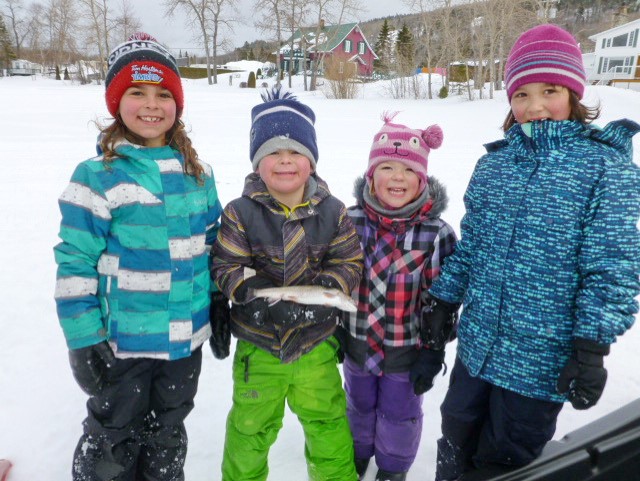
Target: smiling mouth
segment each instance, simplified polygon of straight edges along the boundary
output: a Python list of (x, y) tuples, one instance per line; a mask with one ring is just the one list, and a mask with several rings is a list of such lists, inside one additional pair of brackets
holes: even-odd
[(142, 116), (141, 115), (140, 119), (145, 122), (155, 123), (163, 121), (162, 120), (162, 118), (158, 117)]

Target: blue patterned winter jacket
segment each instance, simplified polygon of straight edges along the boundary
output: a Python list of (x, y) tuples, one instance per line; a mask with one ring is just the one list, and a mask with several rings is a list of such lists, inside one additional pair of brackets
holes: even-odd
[(461, 238), (453, 255), (446, 260), (440, 276), (429, 291), (444, 301), (464, 304), (458, 331), (458, 356), (471, 374), (498, 386), (533, 398), (561, 402), (566, 398), (557, 393), (555, 386), (560, 371), (570, 356), (572, 338), (583, 338), (602, 343), (611, 343), (633, 325), (638, 306), (634, 298), (640, 291), (640, 237), (637, 225), (640, 214), (640, 168), (632, 162), (632, 136), (640, 130), (640, 125), (626, 119), (608, 124), (603, 130), (570, 121), (545, 121), (513, 126), (502, 141), (486, 145), (488, 153), (479, 160), (465, 194), (466, 213), (461, 224)]

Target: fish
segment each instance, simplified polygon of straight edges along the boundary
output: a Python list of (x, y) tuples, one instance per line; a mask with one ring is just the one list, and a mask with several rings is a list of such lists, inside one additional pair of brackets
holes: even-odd
[(266, 298), (271, 303), (275, 303), (281, 301), (289, 301), (306, 305), (322, 305), (335, 307), (343, 311), (352, 313), (357, 312), (357, 305), (353, 299), (340, 290), (333, 288), (327, 288), (320, 286), (297, 285), (293, 286), (253, 289), (249, 291), (249, 298)]

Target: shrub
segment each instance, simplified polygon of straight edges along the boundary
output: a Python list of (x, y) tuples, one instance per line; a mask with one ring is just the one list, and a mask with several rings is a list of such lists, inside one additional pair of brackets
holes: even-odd
[(250, 88), (256, 88), (256, 76), (254, 72), (252, 70), (249, 74), (248, 79), (247, 86)]
[(438, 97), (442, 99), (447, 98), (449, 93), (448, 90), (447, 86), (443, 85), (440, 89), (438, 95)]

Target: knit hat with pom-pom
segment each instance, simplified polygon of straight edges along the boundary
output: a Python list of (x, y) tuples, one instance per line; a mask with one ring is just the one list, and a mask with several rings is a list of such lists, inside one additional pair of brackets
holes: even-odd
[(282, 92), (280, 86), (278, 86), (261, 94), (263, 102), (253, 107), (251, 112), (250, 149), (250, 157), (254, 171), (258, 166), (260, 161), (266, 156), (280, 149), (296, 151), (308, 158), (314, 171), (318, 160), (318, 150), (315, 127), (315, 115), (312, 109), (298, 100), (291, 92)]
[(372, 179), (375, 168), (381, 163), (387, 161), (395, 161), (403, 163), (417, 174), (421, 181), (420, 190), (425, 188), (427, 180), (428, 157), (431, 150), (439, 148), (443, 140), (443, 131), (438, 125), (432, 125), (423, 130), (410, 128), (404, 125), (391, 122), (397, 114), (384, 112), (382, 116), (384, 124), (380, 131), (375, 134), (370, 152), (368, 168), (366, 174), (368, 180)]
[(106, 90), (105, 95), (106, 102), (109, 113), (115, 117), (118, 111), (121, 98), (127, 89), (137, 84), (148, 84), (159, 85), (171, 92), (176, 104), (176, 114), (179, 119), (185, 105), (179, 70), (173, 56), (152, 36), (141, 31), (130, 36), (128, 41), (117, 46), (110, 54), (107, 60), (108, 69), (105, 81)]

